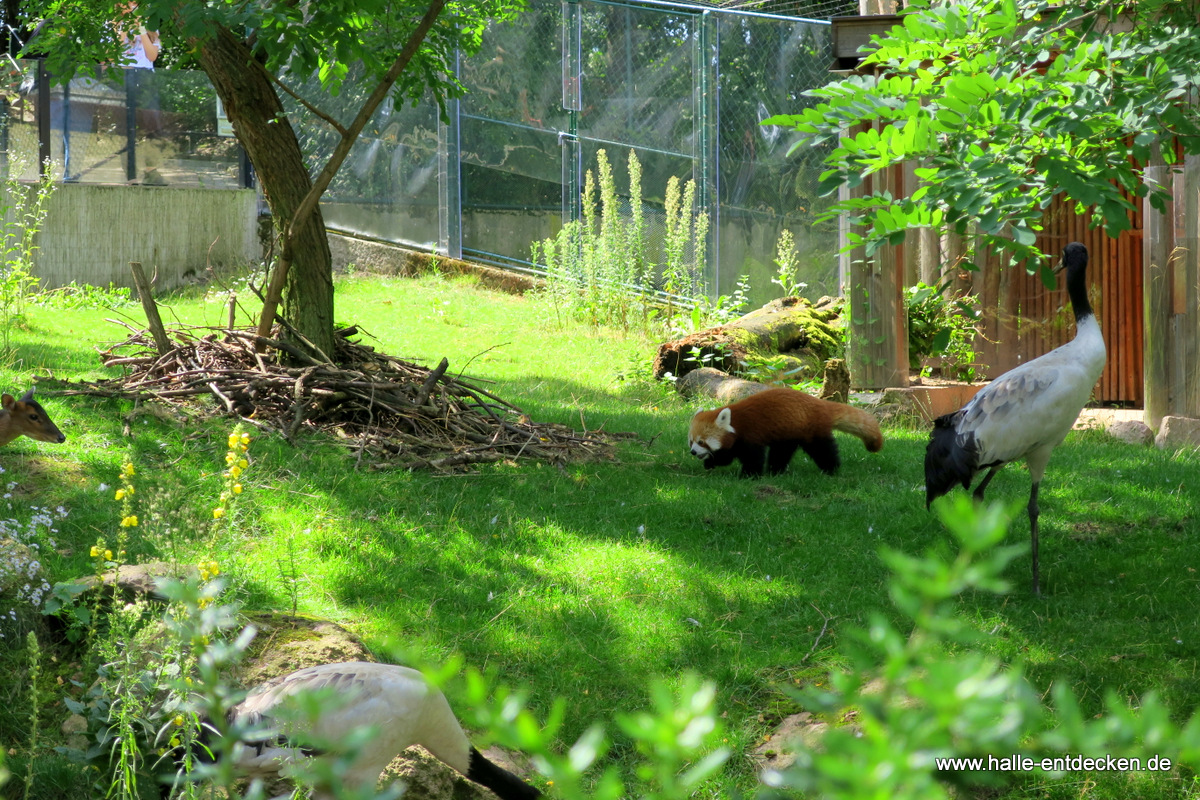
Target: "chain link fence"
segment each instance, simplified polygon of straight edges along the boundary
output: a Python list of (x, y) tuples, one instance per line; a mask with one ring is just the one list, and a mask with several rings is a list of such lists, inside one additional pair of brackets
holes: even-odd
[[(792, 132), (759, 124), (772, 114), (797, 112), (811, 102), (803, 92), (828, 82), (831, 59), (828, 23), (770, 14), (658, 3), (534, 0), (516, 20), (490, 28), (480, 54), (460, 64), (460, 78), (468, 91), (462, 100), (449, 102), (442, 117), (433, 100), (415, 107), (382, 106), (330, 188), (323, 205), (328, 225), (358, 234), (520, 269), (538, 270), (531, 258), (531, 244), (555, 235), (567, 221), (578, 218), (585, 177), (605, 150), (619, 192), (628, 193), (630, 154), (641, 164), (641, 205), (652, 246), (662, 247), (667, 181), (673, 176), (696, 184), (696, 210), (710, 217), (704, 282), (710, 294), (729, 294), (741, 275), (749, 275), (756, 300), (771, 297), (777, 237), (786, 227), (795, 236), (802, 279), (812, 296), (837, 293), (836, 224), (815, 220), (828, 201), (815, 194), (822, 152), (788, 152), (795, 138)], [(317, 165), (332, 146), (329, 134), (316, 124), (302, 128), (302, 142)], [(357, 99), (351, 91), (343, 95), (348, 110)]]
[(223, 130), (215, 91), (202, 71), (105, 68), (95, 77), (78, 75), (65, 84), (53, 84), (38, 60), (11, 61), (0, 106), (0, 165), (6, 174), (29, 180), (37, 179), (40, 160), (51, 159), (54, 178), (78, 183), (167, 185), (212, 188), (240, 188), (247, 185), (248, 166), (231, 130)]

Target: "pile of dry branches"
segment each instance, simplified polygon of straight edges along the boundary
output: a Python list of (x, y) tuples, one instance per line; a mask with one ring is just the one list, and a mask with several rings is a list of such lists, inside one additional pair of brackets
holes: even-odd
[[(75, 393), (158, 401), (177, 407), (204, 407), (216, 413), (238, 415), (257, 425), (279, 431), (290, 442), (301, 430), (326, 430), (371, 459), (371, 466), (446, 469), (505, 459), (532, 458), (555, 462), (610, 455), (613, 434), (574, 431), (564, 426), (532, 422), (520, 409), (474, 384), (448, 374), (445, 359), (433, 370), (379, 353), (349, 338), (359, 333), (355, 327), (339, 331), (333, 362), (323, 361), (286, 342), (262, 337), (251, 331), (206, 328), (174, 329), (160, 347), (148, 333), (128, 326), (131, 334), (125, 341), (101, 353), (105, 365), (125, 368), (125, 377), (97, 382)], [(201, 397), (215, 398), (215, 402), (197, 404)], [(286, 353), (288, 364), (275, 357)]]

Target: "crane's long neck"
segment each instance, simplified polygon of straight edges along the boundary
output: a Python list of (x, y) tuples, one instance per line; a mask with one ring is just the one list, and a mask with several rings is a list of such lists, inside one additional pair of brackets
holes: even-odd
[(1087, 253), (1080, 247), (1077, 251), (1072, 247), (1068, 255), (1067, 272), (1067, 287), (1076, 323), (1076, 333), (1074, 339), (1066, 346), (1076, 353), (1093, 381), (1097, 379), (1104, 366), (1106, 351), (1102, 334), (1088, 298), (1086, 282)]
[(1081, 327), (1086, 320), (1090, 319), (1094, 320), (1094, 313), (1088, 298), (1086, 282), (1086, 259), (1081, 263), (1068, 265), (1067, 274), (1067, 288), (1077, 326)]

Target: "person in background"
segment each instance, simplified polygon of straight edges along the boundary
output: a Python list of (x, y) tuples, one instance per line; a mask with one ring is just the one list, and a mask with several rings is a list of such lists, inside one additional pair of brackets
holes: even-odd
[[(148, 31), (137, 14), (136, 2), (126, 2), (117, 6), (119, 17), (112, 23), (118, 38), (124, 47), (124, 57), (119, 66), (125, 68), (129, 97), (135, 105), (138, 132), (148, 139), (158, 138), (162, 133), (162, 118), (159, 103), (157, 83), (152, 73), (161, 48), (158, 31)], [(146, 151), (146, 170), (141, 183), (159, 184), (166, 183), (157, 170), (160, 154)]]
[(125, 58), (121, 66), (129, 68), (153, 70), (160, 48), (160, 37), (156, 31), (148, 31), (136, 15), (136, 2), (128, 2), (117, 6), (121, 15), (113, 24), (119, 40), (125, 47)]

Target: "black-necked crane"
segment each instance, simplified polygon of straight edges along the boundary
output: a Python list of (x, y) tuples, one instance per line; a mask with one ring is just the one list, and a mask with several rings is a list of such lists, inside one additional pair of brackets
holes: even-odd
[(987, 473), (973, 493), (981, 501), (986, 487), (1003, 464), (1023, 459), (1028, 467), (1032, 484), (1027, 508), (1031, 531), (1033, 593), (1039, 594), (1038, 489), (1052, 452), (1066, 438), (1091, 394), (1105, 364), (1106, 350), (1100, 329), (1088, 300), (1086, 287), (1087, 247), (1074, 241), (1064, 248), (1062, 258), (1068, 293), (1076, 321), (1076, 333), (1072, 341), (1007, 372), (984, 387), (962, 409), (936, 419), (927, 448), (925, 462), (927, 505), (959, 483), (967, 490), (975, 476), (987, 469)]
[[(483, 756), (470, 742), (442, 693), (428, 684), (419, 671), (400, 666), (362, 662), (346, 662), (305, 668), (268, 682), (255, 689), (229, 712), (229, 722), (253, 726), (278, 726), (277, 735), (266, 741), (239, 744), (234, 750), (237, 772), (247, 777), (275, 778), (290, 765), (316, 755), (305, 742), (344, 742), (355, 731), (369, 725), (377, 732), (358, 752), (344, 779), (352, 787), (373, 787), (389, 763), (407, 747), (417, 744), (470, 780), (487, 787), (504, 800), (529, 800), (542, 796), (540, 791)], [(324, 690), (335, 692), (339, 700), (307, 723), (283, 722), (281, 710), (300, 693)]]

